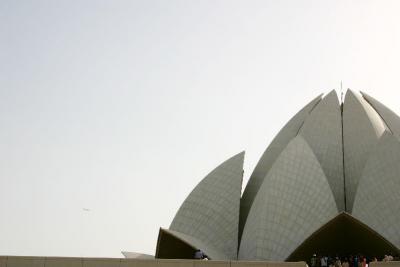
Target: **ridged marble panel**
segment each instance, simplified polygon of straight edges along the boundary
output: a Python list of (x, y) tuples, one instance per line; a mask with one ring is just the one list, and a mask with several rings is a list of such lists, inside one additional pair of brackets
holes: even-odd
[(239, 214), (241, 188), (243, 176), (243, 170), (244, 152), (241, 152), (221, 164), (205, 177), (193, 190), (182, 204), (171, 224), (170, 229), (192, 237), (213, 248), (220, 251), (229, 259), (237, 259)]
[(244, 228), (238, 255), (239, 260), (269, 260), (283, 261), (308, 237), (316, 230), (335, 216), (338, 212), (335, 200), (326, 177), (315, 155), (307, 143), (300, 135), (291, 141), (280, 155), (267, 175), (253, 204)]
[(400, 143), (399, 139), (390, 133), (386, 132), (380, 139), (378, 144), (371, 154), (367, 162), (358, 186), (353, 208), (352, 215), (361, 221), (366, 224), (399, 248), (400, 248), (400, 154)]
[(342, 123), (340, 106), (337, 95), (335, 90), (332, 90), (329, 94), (325, 96), (306, 119), (300, 131), (300, 135), (307, 141), (317, 158), (327, 178), (335, 199), (339, 211), (345, 211), (344, 194), (343, 161), (342, 140)]
[(297, 135), (300, 128), (303, 125), (304, 121), (311, 111), (320, 101), (322, 95), (319, 95), (298, 112), (281, 130), (273, 140), (263, 154), (255, 168), (246, 186), (241, 200), (240, 217), (239, 236), (241, 235), (249, 210), (266, 175), (277, 158), (282, 151), (293, 138)]
[(376, 110), (392, 133), (398, 136), (400, 136), (400, 117), (391, 110), (378, 101), (372, 97), (363, 92), (362, 93), (362, 94), (365, 100)]
[(346, 204), (346, 211), (351, 212), (358, 183), (371, 150), (373, 150), (380, 136), (385, 129), (383, 127), (378, 115), (373, 113), (372, 107), (370, 107), (368, 103), (358, 95), (349, 90), (348, 90), (346, 94), (343, 110), (343, 127), (344, 157)]

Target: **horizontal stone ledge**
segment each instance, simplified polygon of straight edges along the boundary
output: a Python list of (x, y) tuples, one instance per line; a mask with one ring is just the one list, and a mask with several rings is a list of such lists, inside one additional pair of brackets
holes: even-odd
[(0, 256), (0, 267), (154, 267), (224, 267), (303, 267), (307, 266), (305, 262), (279, 262), (257, 261), (230, 261), (198, 260), (176, 259), (136, 259), (114, 258), (97, 258), (75, 257), (58, 257), (24, 256)]

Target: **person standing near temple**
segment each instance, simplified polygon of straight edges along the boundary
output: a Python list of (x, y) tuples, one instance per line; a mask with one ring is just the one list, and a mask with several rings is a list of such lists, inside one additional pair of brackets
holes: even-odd
[(358, 255), (355, 255), (353, 259), (353, 265), (354, 267), (358, 267), (359, 265), (359, 260)]
[(328, 267), (328, 257), (326, 256), (322, 256), (320, 260), (320, 266), (323, 267)]
[(316, 254), (313, 254), (313, 255), (310, 261), (310, 266), (313, 267), (317, 267), (317, 259)]

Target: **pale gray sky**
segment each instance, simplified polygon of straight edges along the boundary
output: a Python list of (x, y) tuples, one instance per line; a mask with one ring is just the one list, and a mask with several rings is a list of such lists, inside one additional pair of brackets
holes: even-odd
[(120, 250), (154, 253), (159, 226), (168, 227), (179, 206), (194, 186), (211, 170), (230, 156), (246, 149), (245, 183), (262, 153), (277, 132), (300, 108), (317, 95), (339, 87), (342, 79), (344, 87), (365, 91), (399, 113), (400, 90), (400, 1), (227, 1), (51, 1), (30, 1), (0, 0), (0, 255), (96, 256), (120, 257)]

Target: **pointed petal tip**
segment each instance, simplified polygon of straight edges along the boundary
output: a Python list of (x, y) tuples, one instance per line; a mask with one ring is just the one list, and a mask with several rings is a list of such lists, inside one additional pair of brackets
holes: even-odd
[(337, 96), (337, 94), (336, 89), (333, 89), (327, 93), (326, 96), (333, 94)]
[(344, 101), (345, 103), (347, 99), (350, 98), (355, 98), (359, 100), (360, 100), (360, 93), (359, 93), (356, 91), (352, 89), (348, 88), (346, 92)]
[(231, 157), (230, 159), (237, 158), (241, 158), (243, 160), (245, 156), (245, 150), (244, 150), (240, 152)]
[(336, 102), (339, 106), (339, 97), (335, 89), (332, 90), (324, 96), (323, 101), (331, 100), (335, 101), (336, 99)]

